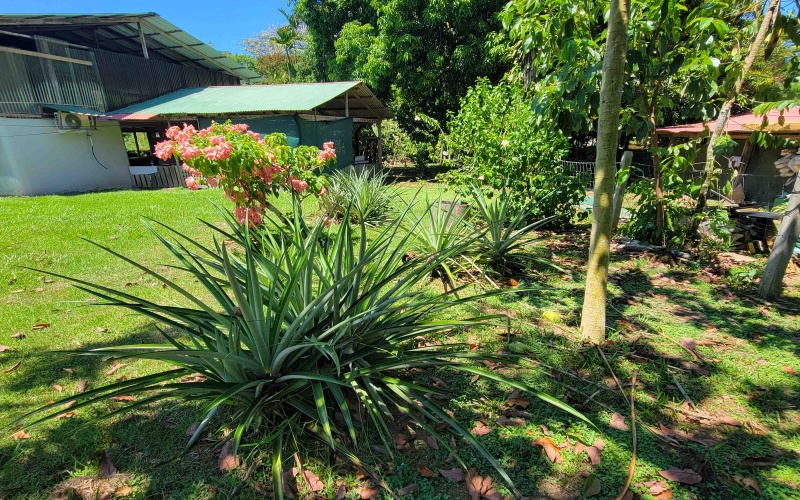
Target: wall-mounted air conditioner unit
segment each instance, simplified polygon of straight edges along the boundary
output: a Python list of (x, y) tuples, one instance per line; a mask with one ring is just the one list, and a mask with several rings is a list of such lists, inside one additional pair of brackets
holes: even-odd
[(77, 132), (96, 129), (96, 121), (94, 116), (93, 116), (61, 111), (57, 111), (54, 117), (56, 126), (60, 132), (79, 131)]

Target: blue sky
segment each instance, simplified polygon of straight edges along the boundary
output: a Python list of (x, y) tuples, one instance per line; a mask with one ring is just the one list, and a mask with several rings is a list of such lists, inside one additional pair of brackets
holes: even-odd
[(287, 0), (181, 0), (177, 1), (127, 0), (112, 2), (105, 0), (42, 0), (22, 1), (0, 0), (0, 14), (27, 13), (74, 13), (155, 12), (165, 19), (203, 41), (211, 44), (219, 50), (242, 53), (241, 40), (265, 29), (271, 24), (280, 24), (284, 18), (277, 9), (282, 8), (287, 9)]

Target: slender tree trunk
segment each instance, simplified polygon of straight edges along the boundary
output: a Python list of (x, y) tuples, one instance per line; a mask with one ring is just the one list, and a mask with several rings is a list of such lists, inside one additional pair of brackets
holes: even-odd
[(710, 187), (716, 175), (714, 148), (718, 140), (723, 134), (734, 103), (742, 88), (743, 84), (766, 37), (776, 10), (779, 5), (779, 0), (770, 0), (761, 22), (758, 33), (748, 49), (746, 58), (733, 86), (729, 89), (726, 99), (721, 108), (717, 122), (708, 143), (702, 183), (687, 233), (684, 245), (692, 245), (697, 238), (698, 230), (707, 201)]
[(625, 75), (625, 61), (627, 53), (627, 38), (629, 5), (628, 0), (611, 0), (606, 50), (604, 58), (599, 111), (596, 162), (594, 186), (593, 217), (581, 326), (583, 340), (599, 345), (605, 339), (606, 319), (606, 294), (612, 220), (616, 169), (616, 155), (618, 144), (622, 88)]
[[(616, 233), (618, 226), (625, 194), (627, 187), (627, 181), (616, 185), (614, 192), (612, 220), (612, 235)], [(625, 151), (622, 156), (620, 163), (620, 170), (630, 168), (633, 156), (631, 151)]]
[(787, 211), (783, 218), (774, 244), (766, 265), (759, 288), (759, 295), (766, 300), (776, 299), (781, 294), (784, 275), (790, 260), (800, 233), (800, 175), (796, 175), (794, 186), (788, 200)]

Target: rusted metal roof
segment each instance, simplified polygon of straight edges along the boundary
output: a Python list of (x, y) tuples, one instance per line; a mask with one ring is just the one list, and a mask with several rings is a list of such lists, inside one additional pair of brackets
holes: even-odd
[[(778, 135), (800, 135), (800, 107), (786, 108), (782, 114), (776, 109), (766, 114), (766, 124), (764, 115), (757, 116), (751, 113), (730, 117), (726, 125), (725, 132), (729, 135), (749, 136), (753, 132), (761, 130)], [(715, 126), (715, 121), (711, 121), (668, 127), (664, 127), (656, 129), (657, 135), (680, 137), (696, 137), (711, 134), (711, 128)]]

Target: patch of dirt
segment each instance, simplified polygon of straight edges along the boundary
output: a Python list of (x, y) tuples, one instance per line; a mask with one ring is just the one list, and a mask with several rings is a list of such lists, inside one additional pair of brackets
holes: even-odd
[(130, 478), (129, 474), (118, 474), (110, 478), (104, 479), (93, 476), (81, 476), (72, 478), (56, 486), (49, 496), (49, 500), (68, 500), (73, 499), (88, 500), (107, 499), (116, 498), (125, 495), (117, 494), (125, 489)]

